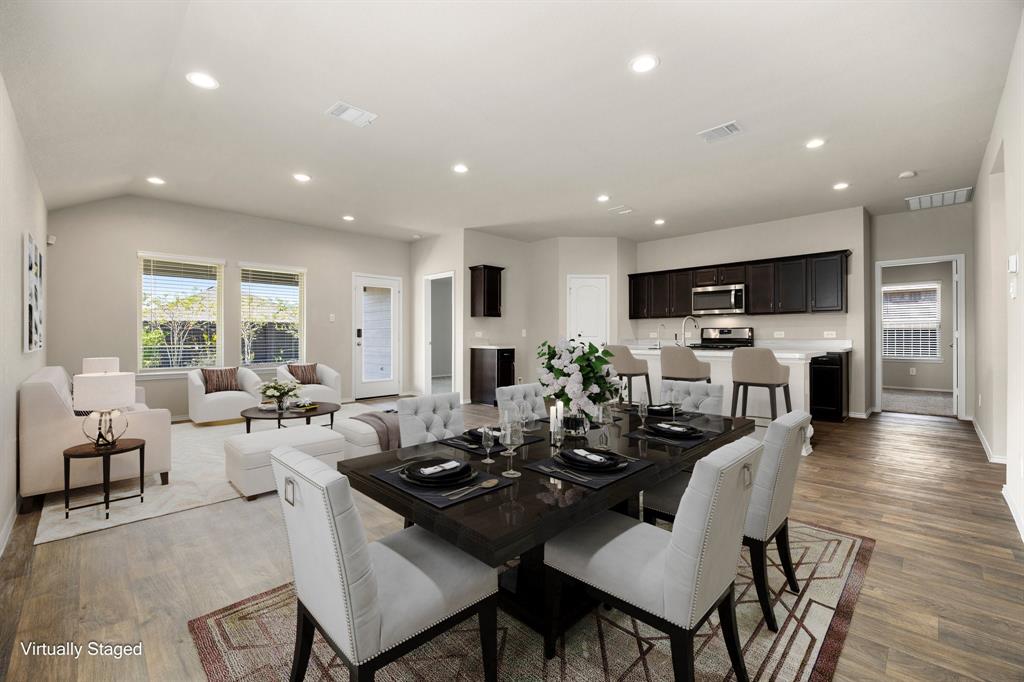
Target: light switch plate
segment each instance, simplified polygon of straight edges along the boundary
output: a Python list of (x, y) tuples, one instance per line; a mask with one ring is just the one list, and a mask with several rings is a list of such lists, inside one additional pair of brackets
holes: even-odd
[(527, 331), (526, 329), (522, 329), (521, 331), (521, 335), (524, 339), (527, 335)]
[(474, 334), (475, 338), (482, 338), (483, 336), (483, 332), (481, 331), (476, 331)]
[(1008, 258), (1008, 273), (1017, 273), (1019, 265), (1019, 259), (1017, 254), (1011, 254)]
[(828, 330), (830, 331), (824, 331), (824, 338), (836, 338), (837, 336), (837, 332), (833, 330)]
[(773, 337), (776, 338), (785, 338), (785, 332), (783, 331), (774, 331), (773, 333)]
[(334, 323), (336, 320), (336, 316), (334, 313), (330, 313), (332, 314), (329, 314), (329, 321), (330, 323)]
[(912, 376), (916, 376), (917, 372), (917, 371), (916, 367), (910, 367), (909, 370), (909, 375)]

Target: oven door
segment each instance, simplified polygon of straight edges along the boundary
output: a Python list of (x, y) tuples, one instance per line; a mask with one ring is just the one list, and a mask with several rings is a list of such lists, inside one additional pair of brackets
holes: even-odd
[(744, 299), (744, 285), (723, 285), (719, 286), (700, 287), (692, 289), (692, 310), (694, 315), (709, 314), (737, 314), (745, 312)]

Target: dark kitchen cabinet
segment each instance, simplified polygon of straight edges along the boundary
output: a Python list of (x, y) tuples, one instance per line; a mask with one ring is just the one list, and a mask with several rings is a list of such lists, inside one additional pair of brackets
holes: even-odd
[(802, 258), (777, 262), (774, 264), (775, 306), (774, 312), (781, 313), (805, 313), (808, 309), (807, 282), (807, 271), (806, 260)]
[(501, 317), (501, 273), (504, 268), (490, 265), (478, 265), (470, 267), (471, 273), (471, 317)]
[(692, 314), (692, 271), (677, 271), (669, 274), (670, 304), (670, 315), (674, 317), (680, 317)]
[(704, 269), (700, 269), (693, 272), (693, 287), (712, 286), (718, 284), (718, 268), (706, 268)]
[(845, 252), (816, 256), (808, 258), (810, 271), (809, 281), (811, 289), (810, 294), (810, 308), (812, 312), (845, 311), (847, 302), (846, 289), (846, 271), (847, 257)]
[(811, 358), (810, 363), (809, 393), (810, 413), (815, 420), (842, 422), (848, 418), (849, 410), (849, 352), (837, 352)]
[(746, 270), (747, 290), (747, 312), (751, 314), (768, 314), (776, 312), (775, 307), (776, 289), (775, 285), (776, 263), (760, 263), (747, 266)]
[(671, 294), (669, 282), (670, 280), (669, 273), (655, 273), (650, 276), (648, 317), (655, 318), (659, 318), (668, 317), (671, 312)]
[(745, 284), (746, 267), (742, 265), (723, 266), (718, 268), (718, 279), (717, 284), (721, 285), (738, 284)]
[(633, 275), (629, 275), (629, 319), (644, 319), (648, 317), (649, 299), (651, 278), (651, 274), (637, 274)]
[(515, 348), (471, 348), (471, 401), (475, 403), (497, 405), (496, 390), (499, 387), (515, 385)]

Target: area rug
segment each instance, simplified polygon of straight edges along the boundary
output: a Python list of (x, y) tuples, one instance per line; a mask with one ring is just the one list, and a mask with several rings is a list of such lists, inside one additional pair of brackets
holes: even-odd
[[(68, 519), (64, 518), (63, 492), (53, 493), (46, 496), (34, 543), (36, 545), (236, 498), (240, 496), (228, 481), (225, 473), (223, 447), (224, 440), (245, 431), (244, 423), (202, 426), (187, 422), (171, 425), (171, 468), (169, 485), (161, 486), (159, 476), (153, 474), (146, 479), (144, 503), (136, 499), (111, 503), (110, 519), (104, 519), (103, 505), (72, 511)], [(102, 499), (102, 485), (72, 490), (71, 507)], [(111, 483), (111, 497), (138, 493), (138, 478), (133, 478)], [(253, 423), (253, 430), (271, 429), (275, 426), (270, 423)]]
[[(752, 680), (821, 682), (832, 678), (874, 546), (874, 540), (826, 528), (790, 521), (792, 551), (801, 588), (799, 596), (788, 593), (776, 553), (770, 552), (769, 582), (773, 592), (780, 631), (772, 634), (765, 626), (751, 578), (749, 557), (745, 548), (737, 570), (738, 620), (747, 670)], [(668, 637), (617, 610), (596, 610), (574, 626), (560, 642), (557, 658), (545, 662), (541, 636), (499, 610), (499, 679), (547, 682), (627, 680), (660, 681), (673, 679)], [(188, 625), (208, 679), (214, 682), (250, 680), (288, 680), (294, 643), (296, 602), (292, 584), (286, 584), (190, 621)], [(482, 680), (482, 671), (477, 622), (475, 617), (377, 672), (377, 681)], [(734, 680), (716, 615), (712, 617), (697, 637), (696, 671), (698, 680)], [(318, 633), (306, 677), (307, 682), (349, 679), (345, 667)]]

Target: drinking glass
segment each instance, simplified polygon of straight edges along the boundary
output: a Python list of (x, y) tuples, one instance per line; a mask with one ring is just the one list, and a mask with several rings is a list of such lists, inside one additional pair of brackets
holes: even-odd
[(491, 451), (494, 446), (495, 442), (494, 434), (490, 427), (484, 427), (481, 429), (482, 439), (482, 446), (486, 451), (485, 458), (481, 462), (485, 464), (492, 464), (496, 462), (491, 456)]
[(524, 441), (521, 422), (513, 421), (504, 425), (501, 435), (501, 442), (506, 448), (502, 455), (508, 457), (509, 465), (509, 470), (502, 472), (502, 476), (509, 478), (517, 478), (521, 476), (520, 472), (514, 470), (514, 458), (516, 454), (516, 448), (522, 446)]
[(598, 433), (596, 449), (605, 451), (610, 449), (610, 445), (608, 429), (607, 425), (602, 425)]
[(641, 430), (646, 430), (646, 423), (648, 416), (648, 403), (646, 397), (642, 398), (638, 405), (638, 415), (641, 420)]
[(556, 448), (561, 448), (562, 443), (564, 442), (565, 432), (560, 423), (552, 425), (551, 432), (551, 443)]

